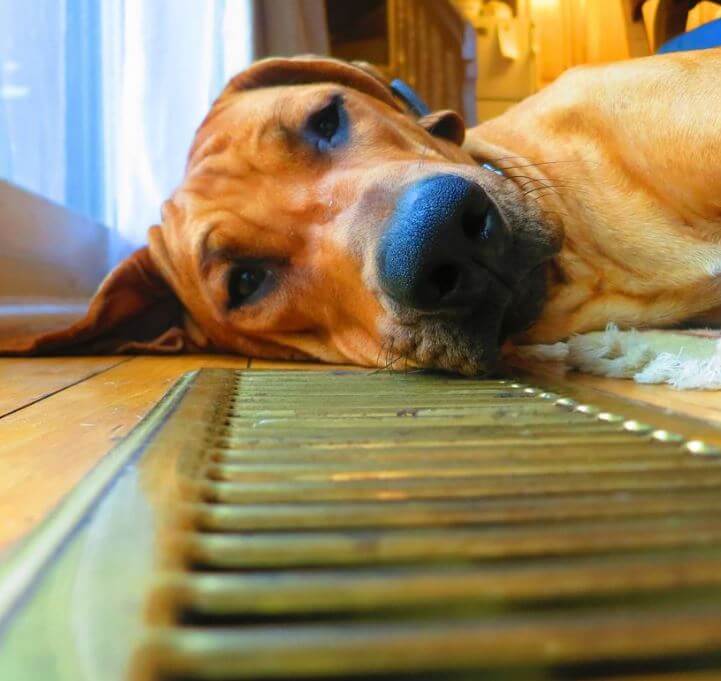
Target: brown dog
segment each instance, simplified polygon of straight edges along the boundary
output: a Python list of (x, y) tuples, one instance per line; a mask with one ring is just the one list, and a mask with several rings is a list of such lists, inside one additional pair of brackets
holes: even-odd
[(100, 288), (86, 318), (64, 331), (4, 341), (6, 353), (214, 350), (271, 358), (309, 358), (366, 365), (408, 363), (476, 374), (494, 362), (504, 338), (549, 342), (614, 321), (624, 326), (667, 326), (721, 306), (721, 49), (572, 70), (545, 90), (465, 135), (460, 118), (447, 111), (416, 119), (408, 114), (383, 81), (366, 68), (325, 59), (271, 59), (258, 63), (229, 83), (200, 127), (190, 153), (185, 180), (163, 208), (163, 225), (150, 228), (148, 245), (113, 271)]

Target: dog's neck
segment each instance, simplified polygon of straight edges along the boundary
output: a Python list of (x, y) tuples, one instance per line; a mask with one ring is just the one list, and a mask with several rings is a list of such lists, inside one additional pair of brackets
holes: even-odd
[(600, 328), (609, 320), (627, 326), (667, 326), (689, 318), (721, 304), (721, 246), (717, 245), (721, 224), (691, 216), (657, 196), (663, 184), (638, 164), (638, 150), (613, 144), (613, 129), (574, 135), (559, 133), (557, 126), (572, 125), (572, 120), (556, 119), (549, 129), (548, 118), (539, 117), (534, 107), (522, 104), (504, 115), (469, 131), (465, 147), (477, 161), (497, 165), (509, 180), (516, 182), (530, 210), (539, 210), (549, 229), (562, 230), (563, 246), (548, 268), (548, 296), (541, 319), (524, 336), (523, 341), (552, 342), (574, 333)]

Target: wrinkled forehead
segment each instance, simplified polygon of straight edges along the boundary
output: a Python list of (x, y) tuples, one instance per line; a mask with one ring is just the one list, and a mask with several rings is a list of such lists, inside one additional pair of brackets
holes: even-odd
[(307, 106), (306, 101), (309, 95), (321, 96), (329, 87), (274, 87), (235, 93), (224, 97), (216, 103), (197, 131), (189, 156), (187, 170), (191, 172), (210, 155), (217, 155), (227, 150), (231, 143), (236, 142), (234, 151), (252, 153), (258, 151), (259, 141), (270, 142), (269, 136), (281, 132), (285, 120), (293, 119)]
[[(239, 155), (254, 156), (259, 162), (275, 160), (278, 155), (269, 153), (268, 145), (278, 145), (275, 151), (283, 155), (288, 151), (296, 151), (292, 145), (296, 133), (303, 125), (309, 114), (329, 103), (332, 97), (340, 95), (346, 105), (368, 114), (365, 120), (355, 121), (361, 125), (376, 125), (384, 119), (396, 126), (414, 127), (413, 122), (404, 114), (379, 99), (350, 87), (335, 83), (317, 83), (314, 84), (278, 86), (240, 91), (225, 95), (216, 103), (198, 130), (189, 155), (188, 170), (192, 170), (210, 154), (217, 154), (233, 141), (237, 142), (235, 150)], [(260, 156), (261, 149), (266, 156)]]
[(297, 139), (297, 131), (311, 112), (321, 107), (340, 91), (346, 97), (348, 88), (330, 83), (298, 86), (282, 86), (238, 92), (226, 97), (206, 119), (199, 130), (190, 154), (185, 178), (173, 197), (163, 205), (163, 221), (170, 251), (197, 257), (221, 242), (250, 240), (266, 244), (269, 253), (288, 248), (288, 219), (296, 225), (304, 222), (303, 210), (312, 208), (312, 192), (308, 191), (323, 171), (323, 164), (308, 158), (309, 153)]
[(260, 126), (272, 119), (278, 119), (280, 111), (291, 117), (297, 112), (305, 111), (310, 100), (318, 98), (333, 92), (341, 91), (345, 93), (349, 89), (331, 83), (307, 85), (277, 86), (236, 92), (225, 96), (215, 104), (199, 129), (198, 133), (213, 132), (230, 128), (241, 129)]

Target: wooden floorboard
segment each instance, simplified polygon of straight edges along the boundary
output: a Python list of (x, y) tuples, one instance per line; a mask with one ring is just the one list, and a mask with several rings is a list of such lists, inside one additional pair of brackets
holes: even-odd
[(536, 375), (553, 379), (560, 379), (571, 384), (581, 386), (627, 399), (648, 404), (719, 424), (721, 427), (721, 391), (710, 391), (678, 390), (666, 385), (649, 385), (639, 384), (627, 379), (613, 379), (594, 376), (570, 371), (555, 363), (543, 363), (531, 366), (526, 364), (525, 369)]
[[(183, 373), (205, 366), (243, 368), (248, 367), (246, 358), (190, 356), (177, 357), (139, 357), (130, 359), (0, 419), (0, 550), (6, 548), (30, 529), (52, 509), (62, 498), (117, 441), (127, 434)], [(69, 360), (56, 359), (60, 364)]]
[(39, 400), (128, 360), (128, 357), (92, 357), (62, 358), (45, 357), (41, 358), (0, 358), (0, 418)]

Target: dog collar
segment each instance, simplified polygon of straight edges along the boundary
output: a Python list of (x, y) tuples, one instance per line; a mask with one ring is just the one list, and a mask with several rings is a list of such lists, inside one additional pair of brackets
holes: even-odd
[(419, 117), (425, 116), (431, 113), (430, 109), (428, 106), (415, 91), (411, 86), (401, 79), (394, 79), (390, 84), (390, 88), (393, 94), (402, 101), (410, 109), (412, 113)]
[(482, 165), (483, 168), (489, 170), (489, 171), (501, 176), (504, 176), (504, 172), (499, 168), (495, 166), (488, 162), (484, 162)]
[[(430, 109), (413, 88), (401, 79), (397, 78), (390, 83), (390, 88), (393, 94), (406, 104), (406, 105), (417, 117), (421, 117), (431, 114)], [(504, 172), (499, 168), (488, 162), (482, 164), (483, 168), (500, 176), (505, 176)]]

